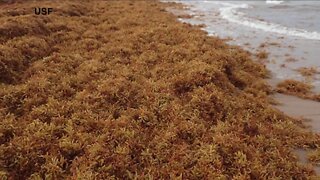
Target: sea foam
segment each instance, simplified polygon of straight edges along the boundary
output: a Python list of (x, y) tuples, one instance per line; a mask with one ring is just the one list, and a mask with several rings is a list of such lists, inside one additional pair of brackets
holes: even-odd
[(277, 0), (266, 0), (266, 3), (269, 4), (280, 4), (284, 2), (285, 1)]
[(207, 2), (218, 4), (224, 6), (219, 9), (221, 17), (231, 22), (243, 25), (249, 27), (261, 30), (268, 32), (277, 33), (282, 35), (286, 35), (298, 37), (307, 39), (316, 40), (320, 40), (320, 33), (318, 32), (310, 32), (303, 29), (291, 28), (282, 25), (269, 22), (267, 22), (252, 18), (248, 17), (243, 13), (238, 11), (240, 9), (252, 8), (247, 4), (233, 4), (224, 2), (208, 1)]

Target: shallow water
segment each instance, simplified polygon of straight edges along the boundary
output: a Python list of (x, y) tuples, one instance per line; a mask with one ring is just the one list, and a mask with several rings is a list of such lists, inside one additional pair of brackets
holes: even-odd
[(306, 124), (313, 131), (317, 133), (320, 133), (320, 111), (319, 113), (320, 107), (320, 103), (314, 101), (302, 99), (297, 97), (287, 95), (279, 94), (275, 94), (273, 97), (281, 104), (276, 106), (275, 107), (282, 111), (286, 114), (292, 117), (296, 117), (299, 118), (301, 117), (307, 120), (303, 123)]
[(268, 22), (272, 22), (283, 25), (289, 28), (295, 28), (304, 29), (310, 32), (320, 32), (320, 21), (319, 14), (320, 2), (314, 1), (291, 1), (276, 5), (270, 5), (264, 6), (266, 5), (255, 6), (255, 8), (247, 9), (244, 11), (250, 16), (261, 18)]
[[(320, 48), (320, 17), (320, 2), (310, 1), (285, 1), (279, 4), (271, 4), (264, 1), (178, 1), (186, 5), (190, 8), (184, 12), (194, 15), (194, 18), (188, 19), (179, 19), (182, 21), (193, 24), (203, 24), (207, 25), (204, 29), (211, 35), (226, 38), (232, 38), (230, 44), (242, 45), (248, 50), (252, 52), (256, 52), (260, 50), (264, 50), (268, 52), (270, 61), (266, 63), (267, 68), (272, 72), (274, 78), (282, 80), (287, 79), (293, 79), (311, 82), (316, 87), (315, 91), (319, 92), (320, 88), (320, 74), (317, 74), (313, 77), (304, 78), (295, 69), (302, 67), (313, 67), (320, 70), (320, 53), (318, 52)], [(258, 47), (264, 43), (270, 43), (274, 45), (268, 45), (262, 48)]]
[[(190, 19), (180, 19), (181, 21), (193, 24), (206, 24), (203, 30), (207, 31), (210, 36), (218, 36), (222, 38), (232, 38), (228, 43), (237, 45), (241, 45), (245, 49), (254, 53), (261, 50), (266, 50), (269, 54), (268, 61), (265, 62), (266, 66), (272, 73), (272, 78), (268, 82), (274, 86), (280, 81), (287, 79), (294, 79), (309, 82), (315, 86), (314, 91), (320, 93), (320, 74), (307, 78), (300, 75), (295, 69), (303, 67), (313, 67), (320, 70), (320, 2), (312, 1), (290, 1), (278, 2), (252, 1), (238, 1), (234, 2), (224, 1), (180, 1), (189, 8), (182, 11), (171, 9), (173, 13), (177, 14), (186, 13), (195, 16)], [(320, 103), (291, 96), (279, 94), (275, 94), (274, 97), (282, 105), (274, 106), (289, 116), (307, 119), (305, 123), (313, 132), (320, 133)], [(308, 163), (306, 151), (298, 148), (295, 152), (302, 163)], [(320, 167), (314, 167), (317, 174), (320, 175)], [(259, 46), (263, 43), (267, 45), (262, 48)]]
[[(279, 105), (275, 105), (275, 109), (276, 108), (288, 115), (292, 117), (305, 119), (304, 124), (312, 131), (318, 133), (320, 133), (320, 113), (319, 111), (320, 107), (320, 103), (314, 101), (302, 99), (297, 97), (281, 94), (276, 93), (278, 94), (273, 95), (273, 98), (277, 100), (280, 104)], [(308, 164), (309, 163), (307, 155), (307, 151), (304, 149), (296, 149), (294, 152), (297, 156), (300, 162), (304, 164)], [(314, 166), (314, 169), (317, 174), (320, 175), (320, 167), (318, 166)]]

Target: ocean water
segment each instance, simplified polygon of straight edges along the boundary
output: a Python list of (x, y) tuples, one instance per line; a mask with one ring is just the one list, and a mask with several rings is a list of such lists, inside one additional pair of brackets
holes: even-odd
[[(296, 70), (302, 67), (312, 67), (320, 70), (320, 1), (304, 1), (300, 0), (290, 1), (286, 0), (282, 1), (269, 0), (263, 1), (245, 1), (241, 0), (235, 1), (228, 1), (224, 0), (218, 1), (207, 0), (199, 1), (182, 0), (176, 1), (184, 4), (187, 8), (181, 12), (193, 15), (192, 19), (180, 19), (181, 21), (193, 24), (203, 24), (207, 26), (202, 29), (207, 31), (209, 35), (233, 39), (228, 43), (242, 46), (246, 49), (254, 53), (260, 50), (268, 51), (269, 55), (269, 60), (266, 64), (267, 68), (272, 72), (274, 81), (280, 81), (284, 79), (293, 79), (307, 81), (316, 86), (315, 91), (319, 92), (320, 88), (320, 74), (307, 78), (302, 76)], [(265, 46), (261, 49), (261, 44), (273, 44)], [(174, 13), (182, 13), (175, 11), (173, 10)]]
[[(189, 14), (194, 16), (190, 19), (180, 19), (180, 21), (193, 24), (205, 24), (203, 30), (207, 31), (209, 36), (216, 36), (229, 39), (228, 43), (241, 46), (245, 49), (253, 53), (263, 50), (269, 53), (268, 59), (265, 63), (266, 67), (271, 71), (272, 77), (269, 82), (274, 86), (280, 81), (287, 79), (292, 79), (309, 82), (315, 86), (314, 93), (320, 93), (320, 73), (312, 77), (305, 77), (296, 71), (298, 68), (307, 67), (312, 67), (320, 71), (320, 1), (304, 1), (300, 0), (290, 1), (276, 1), (272, 0), (258, 1), (227, 1), (223, 0), (219, 1), (201, 1), (184, 0), (179, 2), (185, 4), (186, 9), (182, 10), (168, 9), (176, 14)], [(306, 124), (311, 126), (311, 130), (318, 133), (320, 132), (319, 111), (320, 103), (280, 94), (276, 94), (274, 98), (283, 105), (275, 106), (286, 114), (295, 117), (304, 117), (310, 120)], [(306, 151), (302, 149), (296, 149), (295, 152), (299, 158), (301, 163), (308, 163)], [(320, 167), (313, 166), (318, 176), (320, 174)]]
[(258, 1), (240, 2), (242, 3), (236, 2), (231, 3), (223, 2), (212, 2), (208, 1), (204, 3), (213, 3), (218, 5), (222, 5), (224, 7), (219, 8), (222, 17), (228, 21), (236, 23), (253, 28), (269, 32), (278, 33), (278, 34), (294, 36), (314, 40), (320, 40), (320, 19), (318, 15), (320, 10), (320, 5), (314, 1), (307, 1), (303, 2), (297, 1), (289, 2), (291, 1), (269, 1), (264, 2)]

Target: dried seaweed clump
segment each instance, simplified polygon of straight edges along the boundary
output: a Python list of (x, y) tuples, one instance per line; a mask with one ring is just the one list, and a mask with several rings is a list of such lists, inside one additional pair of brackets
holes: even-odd
[(315, 75), (320, 73), (316, 67), (302, 67), (296, 70), (303, 76), (310, 77), (311, 77)]
[[(223, 40), (213, 37), (209, 37), (197, 27), (178, 22), (175, 16), (166, 12), (167, 4), (151, 1), (78, 1), (43, 1), (27, 1), (1, 6), (0, 11), (0, 23), (7, 22), (0, 30), (0, 179), (180, 179), (308, 179), (316, 174), (310, 167), (299, 164), (291, 149), (297, 147), (320, 147), (320, 140), (318, 136), (304, 129), (301, 122), (290, 118), (270, 106), (267, 95), (272, 92), (263, 78), (267, 77), (267, 71), (263, 66), (251, 61), (249, 53), (237, 47), (227, 45)], [(39, 6), (53, 7), (56, 11), (48, 16), (32, 16), (32, 8)]]
[(260, 50), (260, 51), (256, 53), (256, 57), (261, 60), (263, 59), (267, 59), (269, 55), (269, 53), (263, 50)]
[(292, 95), (295, 95), (303, 97), (311, 93), (312, 86), (303, 82), (298, 81), (290, 79), (289, 80), (285, 80), (281, 82), (277, 85), (277, 91), (280, 93), (284, 93)]
[(317, 149), (309, 153), (308, 154), (308, 159), (312, 162), (318, 165), (319, 165), (320, 161), (320, 151), (319, 146)]
[(285, 80), (279, 83), (276, 88), (277, 92), (292, 95), (297, 96), (302, 98), (314, 100), (316, 101), (320, 101), (320, 95), (318, 94), (313, 93), (312, 90), (313, 86), (309, 84), (299, 81), (288, 79), (290, 80)]

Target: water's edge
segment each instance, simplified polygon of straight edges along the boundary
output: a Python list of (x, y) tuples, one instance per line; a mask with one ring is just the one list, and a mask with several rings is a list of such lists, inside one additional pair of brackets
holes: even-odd
[[(277, 101), (280, 104), (273, 107), (281, 111), (285, 114), (291, 117), (296, 118), (303, 118), (309, 121), (304, 122), (313, 132), (320, 133), (320, 112), (318, 111), (320, 108), (320, 103), (315, 101), (307, 100), (292, 96), (277, 93), (271, 96), (271, 97)], [(296, 149), (294, 152), (302, 164), (306, 164), (310, 163), (307, 158), (307, 151), (303, 149)], [(268, 81), (271, 86), (275, 88), (275, 86), (279, 80), (274, 74)], [(213, 35), (220, 36), (215, 31), (211, 29), (209, 30), (204, 28), (203, 30), (207, 31), (209, 35)], [(172, 10), (168, 10), (177, 15), (186, 13), (182, 10)], [(320, 167), (314, 165), (314, 169), (317, 175), (320, 175)], [(244, 49), (249, 50), (248, 48), (244, 47)], [(189, 15), (195, 15), (194, 13)], [(271, 68), (268, 65), (267, 68)], [(182, 20), (184, 19), (179, 19)]]

